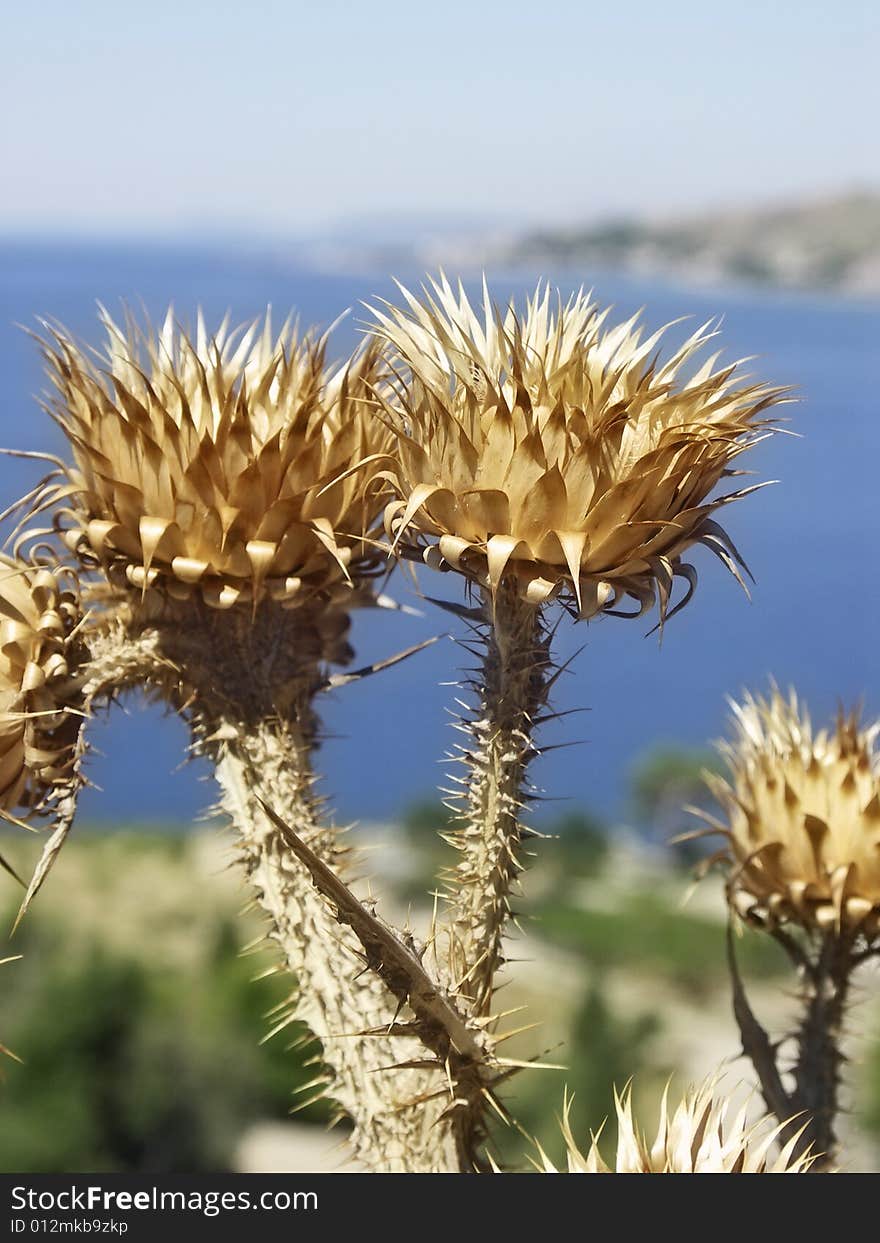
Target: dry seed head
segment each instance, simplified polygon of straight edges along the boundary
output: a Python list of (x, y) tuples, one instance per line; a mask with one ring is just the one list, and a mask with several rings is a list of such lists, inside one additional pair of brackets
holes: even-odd
[(200, 313), (192, 340), (168, 314), (158, 334), (128, 318), (123, 329), (101, 311), (108, 343), (94, 359), (58, 327), (48, 327), (44, 356), (55, 391), (48, 408), (70, 440), (75, 462), (44, 508), (54, 505), (67, 542), (86, 563), (97, 562), (115, 584), (186, 598), (196, 591), (209, 605), (224, 608), (269, 597), (291, 607), (315, 595), (343, 594), (351, 581), (366, 574), (379, 560), (369, 540), (382, 506), (367, 498), (362, 462), (387, 447), (388, 433), (368, 412), (381, 371), (376, 347), (369, 347), (334, 372), (324, 370), (326, 339), (300, 335), (290, 322), (274, 337), (269, 316), (244, 330), (230, 331), (227, 321), (210, 337)]
[(49, 568), (25, 565), (0, 555), (0, 809), (8, 812), (17, 807), (31, 808), (42, 803), (69, 780), (73, 757), (70, 717), (60, 691), (68, 677), (68, 641), (79, 614), (76, 591), (62, 587), (58, 577)]
[[(794, 1153), (800, 1136), (796, 1134), (776, 1153), (773, 1148), (784, 1127), (765, 1116), (754, 1124), (748, 1122), (748, 1106), (738, 1106), (717, 1091), (717, 1081), (711, 1078), (698, 1088), (691, 1088), (670, 1115), (667, 1088), (661, 1101), (659, 1125), (653, 1143), (642, 1134), (633, 1119), (631, 1085), (614, 1098), (619, 1135), (613, 1167), (606, 1164), (599, 1149), (599, 1136), (593, 1136), (586, 1155), (581, 1151), (572, 1134), (569, 1119), (570, 1100), (565, 1105), (562, 1127), (568, 1152), (568, 1173), (806, 1173), (815, 1158)], [(542, 1150), (542, 1172), (558, 1172)]]
[(730, 861), (729, 894), (738, 912), (763, 922), (793, 921), (809, 929), (843, 929), (874, 938), (880, 927), (880, 768), (877, 745), (880, 722), (863, 728), (857, 713), (839, 714), (834, 727), (814, 733), (808, 713), (792, 690), (787, 700), (774, 685), (768, 698), (747, 695), (740, 704), (733, 703), (733, 738), (719, 747), (729, 766), (729, 780), (709, 776), (709, 785), (723, 810), (722, 827), (728, 839)]
[(685, 577), (692, 592), (696, 574), (680, 557), (694, 543), (708, 545), (738, 577), (736, 550), (712, 517), (715, 510), (751, 489), (707, 499), (741, 454), (771, 428), (763, 412), (784, 399), (784, 390), (745, 381), (733, 365), (716, 366), (717, 354), (694, 367), (695, 356), (717, 333), (710, 323), (698, 329), (662, 365), (655, 356), (663, 330), (647, 337), (636, 316), (614, 328), (605, 328), (606, 314), (582, 294), (551, 306), (549, 287), (540, 285), (521, 316), (512, 305), (500, 314), (485, 289), (482, 313), (442, 277), (425, 288), (421, 300), (401, 286), (404, 309), (385, 304), (373, 312), (397, 375), (396, 394), (383, 400), (385, 417), (396, 433), (395, 460), (387, 475), (397, 498), (386, 510), (386, 528), (403, 547), (421, 548), (427, 562), (451, 566), (495, 591), (503, 575), (513, 578), (523, 596), (537, 604), (559, 593), (574, 599), (581, 617), (608, 610), (624, 596), (634, 597), (642, 612), (658, 598), (664, 616), (675, 576)]

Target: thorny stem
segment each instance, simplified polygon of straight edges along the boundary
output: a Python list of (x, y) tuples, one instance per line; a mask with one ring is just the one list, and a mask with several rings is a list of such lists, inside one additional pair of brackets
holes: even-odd
[(461, 857), (445, 878), (449, 889), (452, 973), (475, 1016), (490, 1014), (496, 973), (504, 961), (503, 939), (511, 914), (511, 899), (522, 865), (518, 857), (525, 831), (521, 817), (527, 797), (526, 771), (536, 752), (532, 735), (548, 693), (550, 666), (549, 640), (539, 608), (521, 600), (513, 589), (502, 583), (494, 600), (487, 592), (483, 596), (484, 623), (477, 625), (481, 666), (468, 685), (477, 695), (477, 706), (463, 725), (471, 739), (455, 758), (466, 766), (467, 776), (457, 779), (462, 788), (458, 809), (460, 825), (451, 838)]
[(818, 1163), (827, 1167), (833, 1159), (837, 1149), (835, 1126), (841, 1070), (844, 1059), (841, 1050), (844, 1014), (852, 971), (852, 939), (847, 934), (823, 933), (812, 977), (805, 980), (803, 996), (804, 1011), (797, 1037), (797, 1052), (794, 1072), (795, 1088), (794, 1097), (800, 1110), (804, 1110), (809, 1119), (803, 1138), (804, 1146), (811, 1143), (815, 1152), (822, 1154)]
[(451, 1095), (442, 1117), (454, 1136), (460, 1172), (469, 1172), (486, 1168), (479, 1151), (484, 1137), (483, 1118), (486, 1103), (491, 1100), (502, 1113), (493, 1093), (494, 1084), (504, 1077), (500, 1064), (494, 1058), (491, 1037), (458, 1008), (459, 998), (451, 995), (424, 966), (425, 946), (421, 946), (410, 936), (400, 934), (354, 895), (337, 873), (319, 858), (306, 843), (266, 805), (265, 810), (296, 857), (308, 868), (315, 886), (331, 903), (338, 924), (352, 930), (362, 948), (367, 966), (382, 980), (398, 1002), (398, 1008), (413, 1017), (393, 1024), (396, 1031), (415, 1035), (434, 1058), (434, 1068), (445, 1073)]
[(311, 759), (320, 734), (314, 699), (323, 682), (323, 662), (347, 660), (347, 618), (338, 610), (302, 608), (289, 613), (265, 604), (256, 611), (220, 615), (206, 607), (194, 618), (192, 601), (180, 612), (171, 604), (107, 639), (105, 652), (95, 651), (108, 685), (142, 683), (145, 675), (191, 720), (195, 749), (213, 759), (223, 807), (237, 832), (242, 864), (297, 988), (289, 1018), (303, 1020), (323, 1045), (312, 1089), (336, 1102), (354, 1123), (350, 1146), (360, 1163), (375, 1171), (453, 1172), (461, 1168), (458, 1148), (448, 1125), (436, 1123), (450, 1100), (442, 1068), (426, 1065), (423, 1046), (414, 1038), (388, 1034), (399, 1004), (377, 975), (367, 968), (357, 940), (336, 918), (263, 809), (261, 799), (291, 825), (321, 861), (343, 876), (351, 869), (352, 853), (342, 844), (338, 831), (322, 824)]
[(835, 1129), (842, 1066), (845, 1060), (841, 1047), (844, 1015), (853, 971), (865, 954), (855, 952), (853, 935), (831, 930), (818, 934), (804, 947), (785, 932), (777, 938), (798, 966), (801, 983), (801, 1011), (795, 1036), (795, 1058), (790, 1070), (792, 1088), (786, 1088), (779, 1065), (779, 1046), (773, 1044), (755, 1017), (746, 998), (733, 947), (732, 930), (728, 935), (729, 958), (734, 994), (734, 1010), (744, 1050), (756, 1070), (767, 1107), (785, 1127), (779, 1137), (783, 1142), (795, 1135), (797, 1156), (810, 1149), (818, 1157), (811, 1170), (819, 1173), (832, 1167), (838, 1147)]
[(458, 1169), (453, 1152), (446, 1149), (444, 1128), (432, 1129), (440, 1108), (406, 1108), (412, 1098), (445, 1088), (440, 1070), (394, 1070), (396, 1065), (425, 1057), (418, 1040), (359, 1034), (389, 1028), (398, 1007), (379, 977), (367, 968), (355, 939), (342, 927), (257, 801), (261, 797), (295, 826), (319, 859), (344, 875), (348, 861), (335, 833), (319, 824), (313, 797), (308, 738), (314, 719), (309, 702), (303, 704), (304, 727), (293, 713), (284, 723), (262, 722), (232, 733), (226, 720), (206, 747), (215, 757), (217, 779), (222, 791), (222, 804), (238, 832), (243, 865), (260, 903), (270, 918), (270, 936), (278, 943), (289, 971), (297, 979), (293, 1016), (305, 1022), (322, 1043), (325, 1072), (314, 1085), (342, 1107), (355, 1123), (351, 1142), (356, 1158), (373, 1171), (430, 1171)]

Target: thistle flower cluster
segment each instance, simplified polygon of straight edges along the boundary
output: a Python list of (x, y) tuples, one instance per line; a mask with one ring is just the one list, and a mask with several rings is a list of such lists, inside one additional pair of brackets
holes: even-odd
[(47, 406), (70, 441), (74, 462), (40, 498), (83, 565), (98, 566), (116, 584), (185, 598), (196, 592), (211, 606), (226, 608), (268, 597), (286, 604), (346, 586), (381, 560), (373, 536), (384, 499), (386, 526), (397, 549), (424, 549), (428, 562), (460, 570), (495, 592), (505, 575), (534, 603), (570, 595), (584, 617), (632, 595), (644, 611), (657, 596), (665, 613), (675, 575), (696, 581), (682, 554), (703, 542), (738, 575), (738, 554), (711, 515), (751, 488), (709, 498), (720, 479), (739, 473), (732, 464), (771, 428), (765, 411), (786, 398), (783, 390), (740, 380), (736, 363), (717, 368), (717, 354), (696, 368), (695, 357), (717, 334), (709, 324), (691, 335), (662, 367), (655, 353), (665, 329), (646, 337), (636, 318), (607, 329), (608, 315), (582, 295), (551, 308), (548, 287), (539, 288), (520, 317), (512, 304), (504, 315), (485, 298), (482, 316), (443, 279), (427, 288), (422, 302), (402, 288), (406, 307), (375, 310), (377, 336), (344, 367), (325, 368), (326, 338), (299, 334), (290, 322), (274, 337), (269, 318), (233, 333), (226, 322), (210, 337), (200, 315), (193, 339), (168, 315), (158, 334), (129, 320), (120, 327), (102, 310), (106, 349), (94, 359), (61, 328), (48, 326), (43, 356), (55, 391)]
[[(741, 581), (742, 560), (715, 515), (754, 487), (719, 488), (742, 473), (739, 458), (775, 429), (773, 411), (788, 395), (704, 354), (718, 331), (706, 323), (660, 361), (665, 329), (648, 335), (635, 317), (617, 326), (583, 293), (562, 304), (541, 285), (523, 310), (495, 308), (485, 287), (480, 310), (442, 276), (415, 295), (401, 287), (403, 306), (379, 305), (368, 341), (342, 366), (327, 366), (327, 338), (262, 321), (209, 334), (201, 315), (191, 335), (169, 313), (159, 330), (100, 314), (107, 341), (101, 353), (86, 351), (61, 327), (46, 324), (43, 352), (53, 390), (46, 405), (72, 452), (31, 495), (23, 541), (57, 537), (54, 568), (8, 559), (0, 590), (0, 808), (42, 806), (68, 782), (75, 752), (63, 722), (126, 685), (150, 685), (188, 716), (195, 746), (210, 757), (238, 838), (241, 861), (305, 999), (292, 1007), (322, 1039), (328, 1089), (353, 1117), (356, 1151), (376, 1168), (480, 1169), (487, 1108), (515, 1064), (498, 1055), (493, 1000), (517, 871), (526, 770), (554, 679), (545, 607), (555, 600), (578, 618), (658, 607), (661, 623), (690, 600), (697, 582), (688, 552), (702, 544)], [(433, 964), (347, 887), (347, 853), (335, 829), (321, 821), (311, 757), (320, 733), (314, 698), (328, 682), (325, 666), (349, 661), (348, 612), (375, 597), (373, 580), (396, 555), (461, 574), (480, 602), (468, 615), (484, 648), (472, 745), (462, 749), (462, 825), (452, 839), (462, 855), (448, 885), (448, 962)], [(824, 854), (808, 887), (775, 900), (794, 828), (766, 828), (770, 779), (756, 777), (761, 760), (730, 787), (730, 846), (758, 901), (771, 912), (835, 909), (838, 918), (868, 920), (873, 875), (834, 845), (839, 804), (864, 823), (875, 815), (864, 758), (871, 745), (853, 726), (832, 764), (842, 790), (819, 836), (810, 776), (788, 781)], [(777, 1159), (767, 1155), (779, 1131), (757, 1131), (713, 1097), (711, 1085), (690, 1094), (670, 1117), (664, 1100), (657, 1139), (649, 1146), (634, 1128), (629, 1092), (618, 1099), (618, 1168), (642, 1172), (800, 1172), (810, 1161), (788, 1141)], [(568, 1132), (571, 1169), (605, 1172), (596, 1141), (582, 1157)], [(79, 579), (93, 612), (86, 626), (78, 594), (61, 588), (65, 573)], [(27, 892), (32, 897), (64, 837), (61, 825)], [(672, 600), (677, 578), (687, 585), (682, 599)]]
[[(608, 314), (582, 295), (552, 306), (548, 287), (538, 288), (522, 313), (496, 310), (486, 290), (481, 314), (443, 278), (427, 286), (421, 301), (403, 288), (404, 307), (376, 309), (376, 333), (345, 365), (327, 367), (327, 339), (288, 322), (275, 335), (269, 317), (233, 331), (227, 318), (212, 335), (200, 314), (191, 336), (168, 314), (158, 331), (129, 317), (121, 325), (100, 311), (107, 342), (100, 353), (84, 349), (61, 326), (46, 324), (42, 350), (53, 389), (46, 406), (69, 440), (72, 455), (37, 492), (30, 518), (49, 513), (91, 595), (102, 581), (130, 600), (198, 601), (219, 610), (339, 602), (343, 611), (319, 624), (342, 638), (347, 625), (343, 610), (388, 557), (379, 540), (381, 511), (395, 552), (422, 553), (431, 565), (455, 569), (495, 593), (503, 579), (535, 605), (560, 595), (585, 618), (633, 596), (642, 612), (656, 597), (665, 616), (675, 576), (687, 578), (689, 599), (696, 573), (681, 557), (694, 543), (706, 544), (738, 575), (738, 554), (711, 515), (750, 488), (709, 499), (716, 485), (771, 426), (764, 412), (785, 398), (782, 390), (740, 381), (736, 365), (692, 367), (695, 356), (716, 334), (708, 324), (690, 336), (662, 366), (655, 355), (663, 330), (647, 337), (634, 319), (608, 329)], [(40, 574), (27, 608), (28, 577), (17, 561), (10, 571), (16, 611), (40, 638), (35, 657), (18, 629), (10, 651), (5, 803), (20, 802), (29, 781), (54, 772), (35, 713), (48, 706), (31, 683), (40, 668), (49, 682), (61, 669), (71, 601), (57, 626), (50, 569)]]

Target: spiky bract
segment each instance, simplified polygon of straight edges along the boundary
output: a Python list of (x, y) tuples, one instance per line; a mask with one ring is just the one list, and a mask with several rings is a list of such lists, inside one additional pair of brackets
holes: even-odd
[(184, 598), (197, 591), (210, 605), (223, 608), (268, 597), (290, 607), (318, 592), (331, 595), (378, 562), (369, 537), (382, 506), (368, 499), (360, 464), (387, 445), (387, 432), (368, 410), (381, 368), (374, 346), (333, 372), (325, 370), (326, 339), (300, 335), (290, 322), (274, 337), (269, 318), (231, 332), (227, 321), (210, 337), (200, 314), (193, 339), (168, 314), (158, 334), (128, 318), (123, 329), (101, 311), (108, 343), (94, 360), (61, 328), (48, 326), (44, 355), (55, 391), (48, 408), (71, 441), (75, 463), (42, 507), (63, 505), (59, 518), (68, 543), (86, 563), (97, 561), (113, 582)]
[(880, 767), (877, 744), (880, 722), (862, 727), (857, 714), (840, 712), (833, 727), (817, 732), (793, 690), (786, 699), (775, 686), (767, 698), (748, 695), (733, 709), (733, 738), (719, 747), (729, 766), (729, 779), (709, 777), (710, 786), (724, 812), (720, 827), (728, 837), (730, 857), (729, 891), (736, 908), (745, 915), (774, 923), (789, 920), (808, 928), (843, 929), (874, 938), (880, 927)]
[[(737, 1106), (727, 1097), (719, 1093), (714, 1078), (690, 1090), (670, 1114), (667, 1086), (661, 1102), (659, 1123), (654, 1141), (649, 1141), (633, 1119), (631, 1085), (615, 1098), (618, 1135), (614, 1166), (607, 1165), (599, 1149), (599, 1136), (593, 1136), (588, 1151), (584, 1153), (573, 1137), (569, 1117), (570, 1102), (566, 1102), (562, 1125), (567, 1151), (569, 1173), (665, 1173), (688, 1174), (728, 1173), (807, 1173), (814, 1160), (809, 1154), (796, 1155), (797, 1134), (776, 1153), (773, 1146), (784, 1128), (765, 1116), (756, 1123), (748, 1122), (748, 1106)], [(542, 1172), (558, 1172), (542, 1150), (541, 1163)]]
[(738, 577), (738, 553), (712, 516), (717, 508), (748, 493), (749, 488), (707, 499), (738, 458), (771, 427), (763, 412), (785, 398), (783, 390), (741, 379), (735, 363), (716, 367), (717, 354), (693, 368), (694, 357), (717, 333), (710, 323), (698, 329), (662, 365), (655, 355), (663, 330), (645, 337), (636, 317), (607, 330), (607, 314), (581, 294), (552, 306), (548, 287), (539, 287), (521, 315), (512, 304), (503, 314), (492, 304), (485, 286), (482, 313), (442, 277), (425, 288), (421, 300), (401, 286), (404, 309), (385, 304), (374, 312), (398, 374), (395, 397), (384, 399), (385, 415), (396, 434), (395, 460), (388, 473), (396, 498), (386, 509), (386, 527), (400, 544), (421, 548), (426, 561), (453, 567), (495, 591), (504, 574), (517, 583), (522, 596), (537, 604), (559, 593), (574, 600), (582, 617), (613, 608), (625, 595), (635, 598), (642, 612), (658, 597), (662, 616), (666, 613), (675, 576), (685, 577), (692, 593), (696, 573), (680, 558), (694, 543), (708, 545)]
[(68, 781), (73, 758), (66, 701), (58, 696), (68, 674), (68, 639), (79, 615), (76, 589), (63, 585), (59, 577), (48, 568), (28, 565), (0, 555), (0, 807), (8, 813), (17, 807), (34, 808)]

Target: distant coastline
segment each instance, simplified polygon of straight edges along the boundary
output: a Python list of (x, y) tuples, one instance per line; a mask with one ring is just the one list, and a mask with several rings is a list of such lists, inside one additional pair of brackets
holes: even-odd
[(415, 217), (400, 221), (397, 231), (363, 220), (345, 222), (324, 232), (293, 238), (249, 236), (243, 232), (221, 236), (92, 237), (0, 236), (0, 263), (8, 280), (13, 271), (29, 273), (73, 253), (94, 255), (97, 276), (151, 254), (160, 260), (176, 254), (191, 268), (203, 264), (208, 271), (220, 263), (226, 272), (304, 272), (344, 281), (353, 277), (398, 275), (409, 277), (439, 268), (471, 278), (484, 271), (513, 279), (524, 273), (576, 273), (588, 283), (605, 276), (644, 280), (680, 288), (735, 289), (751, 292), (833, 295), (847, 301), (875, 304), (880, 297), (880, 192), (860, 191), (809, 202), (721, 211), (663, 221), (622, 216), (580, 226), (518, 229), (509, 223)]
[(805, 204), (713, 213), (669, 222), (619, 218), (588, 226), (533, 231), (500, 246), (490, 258), (514, 266), (562, 267), (579, 266), (708, 285), (733, 284), (772, 289), (809, 290), (873, 297), (880, 295), (880, 193), (858, 192)]

